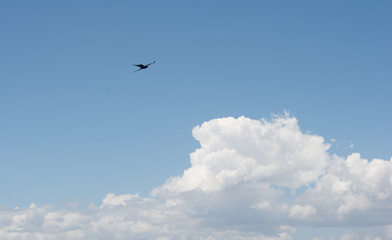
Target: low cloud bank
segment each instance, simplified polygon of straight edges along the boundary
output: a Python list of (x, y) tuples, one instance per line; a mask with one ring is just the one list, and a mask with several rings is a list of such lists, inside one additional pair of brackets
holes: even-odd
[(329, 146), (321, 136), (303, 133), (299, 127), (297, 119), (286, 114), (269, 120), (255, 120), (244, 117), (214, 119), (194, 128), (193, 135), (200, 143), (200, 148), (190, 155), (191, 167), (185, 170), (182, 176), (171, 177), (162, 185), (152, 190), (151, 196), (147, 198), (129, 194), (121, 195), (107, 194), (99, 206), (90, 205), (86, 210), (77, 210), (55, 209), (49, 206), (37, 206), (33, 204), (27, 209), (0, 210), (0, 238), (5, 240), (42, 239), (49, 240), (72, 239), (96, 240), (117, 239), (269, 239), (289, 239), (298, 226), (321, 227), (343, 227), (351, 230), (339, 239), (358, 239), (367, 236), (373, 239), (392, 239), (392, 160), (374, 159), (370, 161), (361, 158), (360, 153), (354, 153), (344, 158), (328, 153)]

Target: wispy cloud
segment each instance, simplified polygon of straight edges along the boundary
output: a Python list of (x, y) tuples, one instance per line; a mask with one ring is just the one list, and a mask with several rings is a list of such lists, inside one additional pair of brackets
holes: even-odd
[(200, 143), (200, 148), (190, 155), (191, 167), (185, 170), (183, 175), (169, 178), (165, 183), (153, 190), (150, 197), (142, 197), (136, 194), (117, 195), (110, 193), (105, 196), (100, 206), (91, 205), (85, 210), (55, 209), (49, 206), (37, 206), (33, 204), (27, 209), (0, 210), (0, 239), (46, 239), (50, 240), (67, 239), (245, 239), (291, 239), (290, 235), (300, 226), (320, 227), (331, 226), (353, 228), (340, 239), (354, 239), (358, 236), (380, 237), (384, 239), (392, 238), (392, 160), (374, 159), (370, 161), (361, 158), (360, 153), (354, 153), (345, 158), (328, 154), (329, 145), (321, 136), (303, 133), (299, 127), (297, 119), (286, 114), (269, 120), (255, 120), (244, 117), (214, 119), (194, 128), (193, 135)]

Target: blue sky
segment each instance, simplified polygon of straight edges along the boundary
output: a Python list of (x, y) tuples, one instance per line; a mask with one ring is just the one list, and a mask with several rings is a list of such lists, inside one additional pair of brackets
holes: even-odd
[[(271, 114), (282, 114), (287, 111), (298, 120), (302, 132), (319, 135), (332, 145), (328, 152), (344, 157), (356, 151), (365, 159), (390, 159), (392, 155), (391, 140), (392, 132), (391, 55), (392, 32), (390, 27), (392, 4), (388, 1), (192, 1), (0, 1), (0, 160), (0, 206), (8, 209), (33, 203), (60, 206), (76, 200), (84, 206), (92, 202), (98, 205), (107, 193), (149, 195), (151, 190), (163, 184), (171, 177), (180, 175), (191, 166), (188, 155), (201, 146), (191, 133), (194, 127), (212, 119), (244, 116), (252, 119), (271, 118)], [(135, 73), (133, 64), (148, 63), (156, 61), (149, 69)]]

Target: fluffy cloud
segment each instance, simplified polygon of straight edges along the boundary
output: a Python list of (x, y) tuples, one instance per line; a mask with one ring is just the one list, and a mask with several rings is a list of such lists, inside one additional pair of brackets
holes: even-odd
[(328, 156), (327, 151), (329, 147), (320, 136), (304, 134), (300, 131), (296, 118), (287, 117), (275, 118), (272, 122), (255, 120), (243, 117), (236, 119), (232, 117), (212, 120), (194, 128), (193, 135), (200, 142), (201, 148), (191, 154), (192, 167), (184, 172), (183, 176), (172, 178), (160, 188), (154, 190), (153, 194), (159, 194), (165, 191), (179, 193), (199, 189), (205, 192), (219, 191), (227, 187), (243, 182), (253, 182), (271, 184), (295, 189), (313, 182), (324, 172), (327, 165)]
[(312, 134), (305, 134), (299, 128), (297, 119), (286, 114), (271, 120), (254, 120), (244, 117), (215, 119), (194, 128), (193, 135), (200, 143), (200, 148), (190, 154), (191, 166), (180, 176), (170, 178), (162, 185), (153, 190), (149, 198), (128, 194), (121, 195), (107, 194), (99, 206), (91, 205), (88, 209), (80, 210), (55, 209), (49, 206), (37, 206), (33, 204), (27, 209), (0, 210), (0, 239), (10, 240), (37, 239), (53, 240), (66, 239), (104, 240), (109, 239), (282, 239), (290, 239), (298, 226), (320, 227), (327, 226), (352, 228), (340, 239), (358, 239), (362, 236), (367, 236), (371, 239), (392, 239), (392, 164), (390, 160), (375, 159), (371, 161), (364, 159), (356, 152), (345, 158), (328, 153), (329, 146), (322, 137)]
[(379, 159), (374, 159), (370, 161), (361, 158), (359, 153), (353, 153), (345, 159), (335, 156), (328, 168), (328, 172), (318, 180), (314, 188), (310, 188), (299, 198), (302, 202), (311, 203), (318, 209), (320, 209), (320, 218), (327, 222), (330, 222), (336, 219), (336, 224), (344, 223), (354, 225), (380, 225), (392, 223), (392, 162)]

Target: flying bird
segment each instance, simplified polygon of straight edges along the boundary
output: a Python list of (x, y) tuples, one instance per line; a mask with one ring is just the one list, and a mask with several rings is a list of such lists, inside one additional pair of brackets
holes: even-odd
[(155, 61), (152, 61), (154, 62), (145, 65), (143, 64), (133, 64), (133, 65), (138, 67), (141, 68), (135, 71), (135, 72), (148, 68), (149, 66), (155, 63)]

